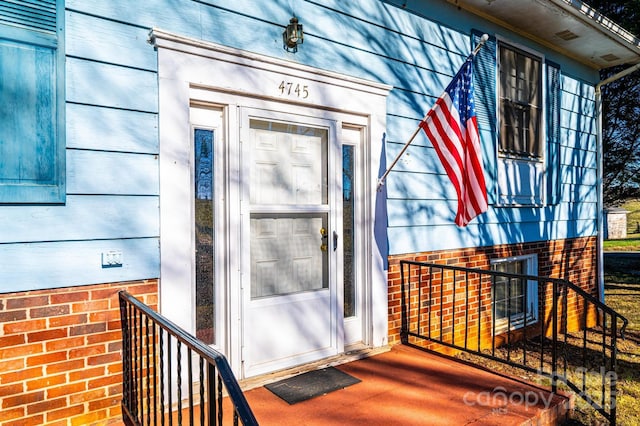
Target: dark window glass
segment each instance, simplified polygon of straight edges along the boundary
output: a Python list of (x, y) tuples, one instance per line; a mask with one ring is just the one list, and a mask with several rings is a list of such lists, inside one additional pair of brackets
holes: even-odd
[(344, 299), (344, 317), (351, 317), (356, 315), (355, 272), (354, 258), (355, 252), (354, 235), (355, 221), (354, 208), (355, 210), (354, 193), (355, 186), (354, 171), (354, 157), (355, 147), (346, 145), (343, 148), (343, 235)]
[(214, 245), (213, 158), (213, 144), (214, 134), (213, 130), (195, 129), (194, 134), (194, 161), (195, 165), (194, 178), (195, 189), (194, 194), (195, 230), (195, 268), (196, 290), (196, 336), (205, 343), (210, 344), (215, 343), (214, 322), (215, 303), (214, 292)]
[[(518, 278), (506, 277), (496, 277), (493, 289), (493, 302), (495, 305), (495, 320), (505, 320), (509, 317), (520, 317), (525, 313), (526, 309), (525, 305), (526, 281)], [(514, 274), (526, 274), (527, 268), (527, 260), (521, 260), (519, 261), (501, 262), (493, 265), (492, 269), (496, 271)]]
[(541, 86), (542, 80), (540, 59), (513, 48), (501, 44), (500, 49), (500, 110), (500, 152), (509, 155), (538, 158), (544, 156), (541, 141), (541, 105), (542, 101)]

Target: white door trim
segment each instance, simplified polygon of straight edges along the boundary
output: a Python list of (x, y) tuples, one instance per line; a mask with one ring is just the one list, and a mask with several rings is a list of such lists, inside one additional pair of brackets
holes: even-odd
[[(189, 187), (191, 161), (183, 147), (190, 139), (189, 109), (192, 102), (199, 101), (222, 106), (226, 115), (225, 138), (228, 143), (225, 161), (227, 179), (239, 179), (239, 148), (232, 141), (239, 139), (238, 128), (232, 124), (239, 122), (238, 105), (258, 108), (279, 110), (286, 104), (298, 114), (314, 117), (322, 110), (322, 118), (333, 117), (337, 122), (367, 127), (363, 193), (366, 197), (364, 209), (365, 246), (367, 255), (363, 277), (367, 294), (366, 344), (372, 347), (387, 345), (387, 288), (385, 244), (386, 240), (386, 218), (383, 210), (376, 210), (380, 205), (376, 188), (385, 135), (386, 101), (390, 86), (316, 69), (299, 64), (183, 37), (153, 29), (150, 39), (158, 51), (160, 171), (160, 251), (161, 255), (160, 312), (187, 330), (193, 331), (195, 326), (193, 320), (192, 259), (190, 251), (184, 249), (191, 244), (191, 224), (172, 200), (184, 196), (180, 192)], [(226, 221), (229, 231), (225, 242), (228, 256), (223, 262), (226, 268), (224, 290), (228, 294), (224, 324), (216, 324), (233, 331), (240, 327), (241, 311), (241, 297), (232, 295), (239, 289), (241, 268), (239, 257), (234, 258), (232, 251), (238, 248), (240, 242), (233, 240), (240, 223), (235, 221), (239, 214), (239, 200), (227, 193)], [(227, 355), (236, 374), (240, 372), (241, 352), (240, 339), (228, 334), (224, 342), (219, 342), (220, 349)]]

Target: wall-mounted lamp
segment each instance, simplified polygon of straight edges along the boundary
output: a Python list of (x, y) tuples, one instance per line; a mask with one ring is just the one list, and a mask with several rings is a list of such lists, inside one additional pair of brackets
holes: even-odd
[(303, 33), (303, 25), (298, 23), (298, 20), (294, 15), (290, 20), (290, 21), (282, 35), (283, 37), (283, 46), (286, 51), (296, 53), (297, 51), (297, 46), (303, 43), (304, 34)]

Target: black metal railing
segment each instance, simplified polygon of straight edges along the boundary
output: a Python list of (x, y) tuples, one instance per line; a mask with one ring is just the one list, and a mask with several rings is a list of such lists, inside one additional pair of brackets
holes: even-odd
[(534, 373), (556, 393), (559, 385), (576, 393), (614, 425), (616, 420), (616, 351), (618, 334), (623, 337), (628, 320), (579, 287), (566, 280), (411, 261), (401, 261), (402, 314), (401, 335), (403, 343), (427, 347), (440, 345), (503, 363)]
[(123, 389), (122, 410), (123, 420), (126, 425), (209, 425), (236, 424), (253, 425), (258, 424), (224, 356), (175, 325), (126, 292), (122, 290), (119, 295), (122, 328), (123, 358)]

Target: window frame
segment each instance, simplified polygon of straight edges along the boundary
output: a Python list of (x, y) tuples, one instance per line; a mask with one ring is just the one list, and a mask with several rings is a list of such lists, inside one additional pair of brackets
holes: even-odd
[[(54, 99), (48, 112), (51, 117), (51, 127), (52, 147), (41, 155), (52, 169), (50, 176), (45, 179), (19, 180), (6, 178), (7, 182), (0, 183), (0, 204), (64, 204), (66, 200), (66, 147), (65, 114), (66, 95), (65, 90), (65, 42), (64, 38), (65, 18), (65, 12), (64, 0), (55, 0), (55, 31), (48, 31), (5, 20), (0, 21), (0, 42), (7, 44), (14, 44), (16, 49), (20, 49), (19, 45), (32, 49), (50, 49), (53, 72), (53, 76), (47, 76), (51, 81), (51, 95)], [(46, 76), (36, 75), (33, 81), (34, 88)], [(35, 150), (38, 146), (36, 138), (32, 145)]]
[[(499, 40), (497, 45), (498, 63), (498, 83), (497, 87), (499, 128), (498, 133), (498, 152), (500, 157), (513, 158), (535, 162), (544, 162), (546, 155), (545, 142), (544, 115), (546, 110), (544, 101), (545, 99), (544, 56), (503, 40)], [(518, 61), (518, 56), (537, 62), (537, 93), (529, 92), (526, 97), (537, 99), (537, 103), (525, 102), (520, 99), (505, 96), (503, 84), (503, 69), (505, 65), (502, 60), (503, 49), (515, 53), (516, 73), (519, 74)], [(531, 117), (531, 110), (537, 110), (537, 119), (535, 123), (530, 119), (528, 121), (529, 125), (534, 124), (537, 128), (532, 138), (523, 141), (521, 140), (519, 145), (527, 145), (529, 149), (517, 149), (515, 144), (511, 147), (503, 147), (504, 136), (503, 126), (505, 126), (506, 118), (505, 104), (512, 104), (512, 109), (528, 112)], [(521, 79), (516, 75), (516, 85), (515, 90), (519, 91), (520, 81), (532, 86), (531, 80)], [(531, 149), (531, 145), (538, 146), (537, 150)]]
[[(491, 291), (491, 311), (494, 334), (498, 334), (519, 329), (525, 327), (525, 317), (527, 326), (533, 325), (538, 322), (538, 286), (536, 281), (532, 280), (526, 280), (526, 297), (525, 299), (528, 303), (522, 312), (516, 313), (510, 316), (508, 314), (500, 318), (496, 318), (495, 295), (495, 289), (496, 279), (493, 277)], [(526, 269), (519, 274), (514, 275), (521, 275), (536, 276), (538, 268), (538, 254), (532, 254), (522, 255), (503, 258), (498, 258), (490, 260), (490, 267), (492, 271), (496, 271), (494, 266), (498, 265), (513, 264), (517, 262), (525, 262)]]
[[(496, 37), (496, 41), (495, 96), (496, 108), (495, 112), (496, 124), (495, 146), (497, 183), (496, 187), (497, 195), (495, 203), (496, 207), (539, 207), (549, 204), (550, 198), (547, 188), (549, 174), (547, 160), (549, 153), (547, 143), (548, 136), (547, 122), (548, 104), (547, 106), (548, 86), (546, 72), (548, 64), (545, 56), (539, 52), (503, 37)], [(540, 108), (538, 114), (538, 131), (536, 136), (538, 149), (538, 155), (501, 149), (503, 134), (502, 130), (504, 119), (502, 109), (503, 91), (501, 73), (502, 64), (500, 60), (502, 49), (507, 49), (538, 61), (538, 90), (537, 97)]]
[[(538, 207), (560, 204), (561, 200), (560, 165), (560, 155), (562, 115), (561, 108), (563, 93), (563, 74), (561, 65), (551, 60), (540, 52), (517, 43), (510, 38), (497, 34), (492, 34), (478, 53), (474, 65), (474, 75), (477, 101), (476, 110), (482, 141), (492, 147), (484, 154), (485, 170), (493, 170), (495, 179), (487, 180), (487, 191), (489, 203), (497, 208)], [(544, 156), (540, 161), (531, 161), (527, 159), (510, 158), (499, 155), (499, 107), (498, 85), (499, 73), (498, 66), (498, 43), (514, 47), (541, 59), (542, 65), (542, 128)], [(471, 29), (472, 49), (479, 43), (486, 30)]]

